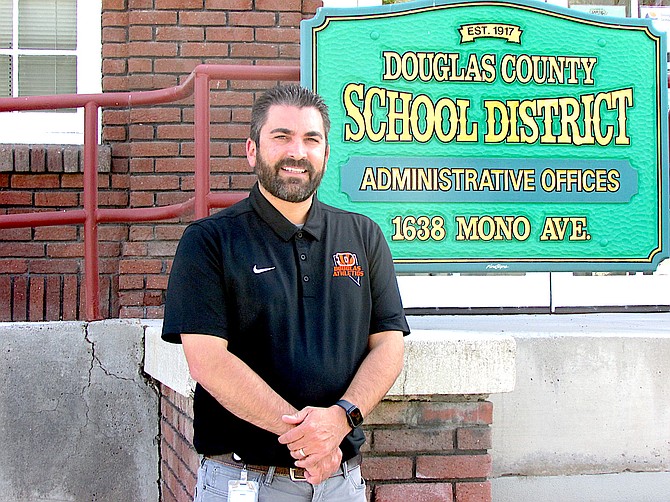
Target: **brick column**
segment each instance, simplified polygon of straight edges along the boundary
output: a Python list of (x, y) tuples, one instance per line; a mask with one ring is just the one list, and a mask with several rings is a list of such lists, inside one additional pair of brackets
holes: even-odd
[[(491, 502), (491, 488), (488, 478), (491, 473), (491, 458), (488, 452), (491, 444), (492, 404), (486, 400), (462, 396), (441, 396), (419, 401), (408, 399), (383, 401), (368, 419), (365, 428), (367, 440), (364, 450), (363, 474), (368, 484), (368, 501), (373, 502)], [(173, 391), (165, 385), (161, 385), (161, 488), (163, 502), (188, 502), (192, 500), (198, 465), (198, 456), (192, 448), (192, 400)]]
[(192, 399), (187, 398), (169, 388), (165, 384), (160, 384), (161, 413), (160, 430), (161, 435), (160, 454), (160, 485), (162, 502), (192, 502), (197, 474), (199, 458), (192, 446), (193, 430), (193, 424)]
[(492, 404), (482, 398), (478, 400), (461, 396), (438, 396), (420, 401), (405, 399), (390, 401), (383, 401), (368, 419), (366, 428), (367, 442), (364, 451), (363, 475), (368, 483), (371, 502), (441, 501), (446, 502), (491, 502), (491, 490), (488, 478), (491, 473), (491, 458), (487, 451), (491, 446)]

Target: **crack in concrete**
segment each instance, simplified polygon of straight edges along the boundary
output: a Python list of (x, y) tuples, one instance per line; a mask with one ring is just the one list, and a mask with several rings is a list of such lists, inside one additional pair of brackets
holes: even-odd
[[(81, 394), (82, 400), (85, 406), (84, 423), (82, 427), (80, 427), (80, 435), (84, 429), (89, 425), (89, 420), (90, 406), (87, 397), (87, 391), (91, 386), (92, 374), (94, 362), (92, 357), (88, 370), (88, 374), (87, 381), (86, 385), (82, 389)], [(88, 335), (88, 323), (83, 323), (82, 328), (85, 342), (91, 346), (91, 352), (94, 352), (94, 344), (89, 340)]]
[(102, 370), (105, 375), (122, 381), (135, 382), (133, 378), (124, 377), (116, 374), (106, 368), (96, 353), (96, 349), (95, 342), (91, 341), (89, 337), (88, 324), (86, 324), (84, 328), (84, 337), (86, 342), (90, 345), (92, 357), (91, 362), (89, 369), (88, 386), (90, 387), (92, 378), (92, 374), (95, 364)]

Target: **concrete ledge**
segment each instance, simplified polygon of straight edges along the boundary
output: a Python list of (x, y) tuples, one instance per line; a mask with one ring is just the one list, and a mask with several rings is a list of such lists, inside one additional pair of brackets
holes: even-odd
[(455, 333), (445, 329), (437, 330), (414, 330), (406, 339), (405, 365), (401, 374), (389, 392), (388, 396), (434, 395), (489, 394), (513, 391), (515, 383), (515, 340), (510, 336), (470, 332)]
[(497, 502), (604, 502), (667, 502), (670, 491), (670, 472), (626, 472), (617, 474), (538, 477), (508, 477), (491, 480), (493, 500)]
[[(484, 395), (510, 391), (514, 388), (515, 374), (515, 343), (512, 337), (501, 334), (466, 332), (454, 333), (446, 329), (428, 330), (414, 330), (406, 339), (405, 368), (388, 395), (393, 396), (454, 395)], [(147, 323), (145, 341), (145, 371), (154, 378), (184, 396), (190, 396), (196, 384), (190, 377), (181, 346), (163, 342), (160, 338), (161, 325), (159, 321)]]
[(195, 386), (195, 382), (190, 376), (187, 363), (181, 345), (164, 342), (161, 338), (162, 320), (145, 321), (145, 350), (144, 371), (153, 378), (180, 394), (187, 397), (192, 396)]

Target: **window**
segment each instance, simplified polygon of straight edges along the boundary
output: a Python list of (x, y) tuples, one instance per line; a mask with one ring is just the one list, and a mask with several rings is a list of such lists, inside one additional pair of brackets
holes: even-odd
[[(0, 0), (0, 97), (8, 97), (101, 92), (101, 0)], [(83, 144), (83, 109), (51, 111), (2, 113), (3, 130), (0, 134), (0, 143), (65, 144)]]
[(637, 17), (637, 0), (569, 0), (569, 7), (573, 9), (595, 15), (602, 15), (618, 17)]

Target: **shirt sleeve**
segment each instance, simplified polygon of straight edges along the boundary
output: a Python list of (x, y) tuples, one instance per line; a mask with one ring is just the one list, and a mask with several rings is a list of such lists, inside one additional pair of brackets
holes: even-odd
[(410, 330), (405, 316), (390, 250), (381, 230), (376, 223), (372, 222), (370, 252), (372, 311), (370, 334), (386, 331), (401, 331), (405, 336), (409, 334)]
[(165, 309), (162, 336), (163, 340), (173, 343), (181, 343), (181, 333), (193, 333), (210, 335), (226, 338), (227, 330), (224, 287), (223, 286), (223, 267), (220, 248), (220, 240), (210, 233), (210, 229), (199, 223), (194, 223), (187, 227), (178, 245), (170, 274), (166, 296)]

